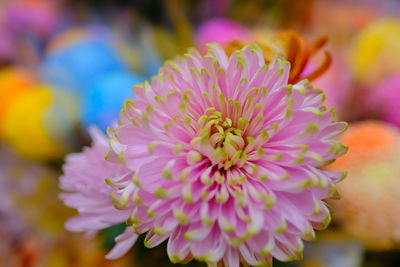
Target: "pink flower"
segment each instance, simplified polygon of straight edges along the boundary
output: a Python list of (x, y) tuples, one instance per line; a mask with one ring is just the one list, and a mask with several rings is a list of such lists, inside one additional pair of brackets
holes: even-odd
[(396, 76), (392, 76), (388, 78), (379, 84), (375, 89), (371, 91), (365, 102), (366, 109), (370, 112), (371, 116), (376, 118), (380, 118), (397, 126), (400, 127), (400, 112), (399, 108), (400, 94), (400, 75)]
[[(321, 88), (326, 95), (325, 106), (334, 108), (339, 114), (339, 118), (343, 116), (349, 100), (353, 92), (351, 90), (352, 86), (351, 81), (351, 72), (349, 67), (346, 63), (342, 54), (337, 51), (333, 51), (332, 55), (332, 63), (325, 73), (314, 80), (312, 83), (315, 88)], [(315, 69), (322, 60), (323, 53), (315, 56), (307, 66), (303, 74), (305, 77), (307, 72), (314, 68)]]
[(302, 258), (303, 240), (311, 240), (315, 237), (313, 229), (325, 228), (330, 219), (330, 214), (322, 199), (333, 196), (336, 184), (342, 177), (342, 173), (325, 171), (320, 168), (346, 152), (346, 147), (331, 139), (347, 127), (344, 123), (334, 121), (333, 113), (322, 106), (324, 95), (321, 90), (313, 89), (306, 80), (293, 85), (288, 85), (289, 63), (277, 56), (267, 67), (260, 47), (253, 45), (247, 46), (228, 57), (221, 47), (215, 44), (208, 47), (208, 53), (203, 57), (195, 50), (191, 50), (184, 56), (166, 64), (152, 81), (134, 87), (135, 100), (127, 100), (122, 111), (118, 127), (109, 131), (111, 150), (109, 160), (122, 163), (134, 173), (131, 183), (121, 182), (121, 178), (111, 179), (115, 187), (114, 197), (120, 200), (119, 208), (132, 212), (127, 222), (137, 234), (146, 233), (145, 245), (153, 248), (168, 239), (168, 254), (172, 262), (185, 262), (194, 258), (214, 267), (221, 262), (230, 267), (237, 267), (241, 263), (255, 265), (271, 265), (273, 257), (284, 261)]
[(225, 18), (221, 18), (217, 17), (209, 20), (201, 24), (197, 30), (195, 40), (196, 38), (196, 46), (202, 51), (207, 51), (206, 44), (208, 43), (215, 42), (219, 44), (224, 46), (233, 41), (249, 41), (254, 38), (252, 38), (249, 31), (245, 27), (234, 21)]
[[(130, 180), (132, 173), (122, 165), (106, 161), (104, 157), (105, 153), (109, 150), (108, 141), (98, 128), (93, 127), (89, 129), (93, 142), (92, 146), (84, 149), (82, 153), (71, 154), (66, 157), (66, 162), (63, 168), (64, 174), (60, 179), (60, 187), (67, 192), (59, 195), (66, 205), (79, 211), (79, 215), (70, 219), (66, 223), (66, 228), (71, 231), (86, 232), (91, 235), (102, 229), (118, 223), (125, 222), (128, 218), (130, 214), (130, 210), (119, 210), (113, 207), (112, 198), (109, 197), (114, 189), (105, 182), (109, 177), (118, 178), (122, 180)], [(125, 243), (121, 242), (109, 255), (120, 255), (126, 252), (136, 240), (136, 235), (132, 233), (132, 229), (128, 228), (125, 232), (116, 239), (120, 240), (125, 237), (129, 236), (127, 249), (123, 249)]]
[(27, 32), (31, 32), (40, 36), (41, 37), (48, 37), (56, 29), (60, 15), (59, 7), (55, 1), (47, 0), (16, 0), (14, 1), (10, 1), (3, 7), (4, 11), (4, 23), (13, 33), (18, 34), (26, 35)]
[(2, 25), (1, 27), (0, 25), (0, 61), (2, 62), (6, 62), (10, 61), (14, 58), (15, 54), (15, 45), (14, 47), (15, 38), (9, 29), (8, 29)]

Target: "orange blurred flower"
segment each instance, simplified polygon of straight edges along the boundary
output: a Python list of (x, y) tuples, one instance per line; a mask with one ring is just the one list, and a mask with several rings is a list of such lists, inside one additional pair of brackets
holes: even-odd
[(386, 123), (377, 121), (368, 121), (355, 124), (342, 136), (341, 141), (349, 147), (349, 152), (329, 167), (334, 170), (348, 170), (348, 177), (337, 186), (342, 200), (335, 201), (336, 211), (336, 217), (348, 233), (360, 240), (370, 249), (388, 249), (400, 246), (400, 208), (398, 204), (400, 200), (400, 133), (398, 129)]
[[(270, 63), (274, 56), (278, 54), (283, 54), (284, 56), (291, 64), (289, 83), (293, 84), (305, 79), (312, 81), (324, 74), (331, 64), (332, 58), (329, 52), (323, 50), (323, 56), (321, 61), (312, 69), (306, 72), (305, 70), (313, 57), (324, 47), (328, 40), (326, 36), (322, 36), (311, 42), (309, 42), (300, 34), (292, 30), (285, 30), (276, 34), (276, 36), (269, 41), (263, 40), (255, 42), (263, 49), (264, 57), (267, 64)], [(235, 40), (225, 45), (225, 50), (228, 54), (232, 54), (236, 50), (241, 48), (247, 44), (243, 41)]]

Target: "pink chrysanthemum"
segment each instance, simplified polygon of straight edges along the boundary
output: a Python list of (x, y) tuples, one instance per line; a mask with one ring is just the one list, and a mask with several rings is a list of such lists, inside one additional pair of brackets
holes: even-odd
[[(113, 188), (106, 183), (109, 177), (118, 178), (122, 180), (126, 179), (130, 180), (131, 172), (121, 164), (116, 164), (105, 160), (104, 155), (109, 149), (108, 141), (106, 137), (98, 128), (92, 127), (89, 131), (93, 141), (92, 146), (84, 149), (82, 153), (71, 154), (67, 156), (65, 164), (63, 168), (64, 174), (60, 179), (60, 187), (67, 192), (59, 195), (66, 205), (79, 211), (79, 215), (70, 219), (66, 223), (66, 228), (71, 231), (86, 232), (91, 235), (102, 229), (118, 223), (125, 222), (130, 215), (130, 211), (126, 210), (118, 210), (114, 208), (112, 198), (110, 198)], [(127, 236), (131, 237), (124, 243), (120, 242), (108, 255), (112, 257), (117, 257), (126, 252), (133, 244), (136, 240), (136, 235), (132, 234), (132, 228), (127, 228), (125, 232), (116, 239), (121, 240)]]
[(130, 182), (112, 179), (115, 187), (114, 197), (119, 200), (114, 203), (118, 208), (130, 210), (131, 214), (127, 222), (137, 234), (146, 233), (145, 246), (154, 247), (168, 239), (168, 253), (172, 262), (183, 262), (194, 258), (215, 267), (219, 262), (231, 267), (239, 266), (240, 262), (258, 266), (271, 265), (273, 257), (284, 261), (302, 258), (303, 239), (309, 240), (314, 238), (314, 228), (319, 229), (326, 226), (330, 218), (329, 211), (322, 200), (333, 195), (336, 183), (342, 177), (341, 173), (324, 171), (320, 168), (345, 152), (346, 148), (332, 138), (345, 129), (345, 123), (334, 122), (333, 114), (322, 105), (324, 94), (305, 81), (292, 85), (287, 84), (290, 66), (284, 59), (276, 58), (266, 67), (262, 51), (258, 46), (252, 45), (236, 51), (229, 58), (219, 45), (209, 45), (207, 54), (203, 57), (195, 50), (190, 50), (185, 56), (166, 64), (152, 82), (136, 85), (133, 90), (137, 99), (126, 101), (117, 128), (109, 130), (111, 150), (109, 160), (119, 161), (134, 173)]

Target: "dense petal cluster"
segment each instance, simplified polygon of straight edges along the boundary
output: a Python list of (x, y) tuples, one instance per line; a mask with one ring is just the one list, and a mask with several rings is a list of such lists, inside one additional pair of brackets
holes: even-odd
[[(119, 210), (114, 207), (110, 195), (113, 190), (111, 186), (106, 183), (110, 177), (117, 178), (121, 180), (130, 180), (131, 172), (121, 164), (116, 164), (105, 160), (104, 155), (109, 149), (108, 141), (105, 135), (98, 129), (94, 127), (89, 130), (93, 141), (92, 146), (84, 149), (82, 153), (71, 154), (66, 157), (66, 162), (63, 168), (64, 174), (60, 179), (60, 187), (66, 192), (59, 195), (66, 205), (72, 208), (76, 208), (80, 214), (68, 220), (66, 224), (66, 228), (71, 231), (86, 232), (90, 235), (94, 235), (97, 231), (115, 224), (123, 222), (130, 216), (130, 212), (126, 210)], [(132, 230), (128, 228), (118, 239), (122, 239), (127, 236), (131, 237), (127, 241), (130, 245), (125, 250), (123, 242), (108, 255), (122, 255), (136, 240), (136, 235), (132, 235)]]
[(109, 180), (115, 187), (113, 194), (115, 207), (131, 212), (127, 223), (136, 234), (146, 233), (145, 246), (154, 247), (168, 239), (168, 253), (172, 262), (184, 262), (194, 258), (215, 267), (221, 261), (227, 266), (236, 267), (241, 263), (253, 265), (271, 265), (273, 257), (286, 261), (300, 258), (303, 250), (302, 239), (309, 240), (314, 239), (314, 229), (324, 228), (330, 220), (330, 213), (322, 200), (335, 194), (335, 183), (342, 179), (342, 173), (325, 171), (320, 168), (346, 152), (346, 148), (332, 138), (347, 128), (344, 123), (334, 121), (334, 114), (323, 106), (324, 95), (321, 90), (313, 89), (306, 80), (293, 85), (288, 84), (290, 64), (279, 56), (266, 65), (262, 50), (256, 45), (246, 46), (228, 56), (220, 46), (211, 44), (203, 57), (195, 50), (191, 50), (182, 57), (167, 63), (150, 83), (146, 82), (134, 87), (135, 100), (126, 100), (117, 128), (108, 130), (111, 149), (107, 159), (124, 165), (133, 173), (132, 179), (128, 181), (120, 176)]

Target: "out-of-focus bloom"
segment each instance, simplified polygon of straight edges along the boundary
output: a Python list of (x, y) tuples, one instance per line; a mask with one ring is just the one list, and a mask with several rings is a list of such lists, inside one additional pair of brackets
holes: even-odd
[(73, 140), (71, 133), (77, 122), (76, 104), (73, 98), (65, 92), (61, 92), (55, 91), (47, 85), (38, 85), (26, 92), (11, 104), (4, 119), (3, 130), (4, 139), (10, 144), (22, 155), (28, 158), (41, 161), (52, 160), (57, 160), (73, 146)]
[[(114, 208), (110, 195), (114, 188), (107, 184), (104, 180), (108, 180), (112, 177), (117, 177), (122, 180), (131, 178), (131, 172), (122, 165), (113, 163), (105, 160), (104, 155), (109, 149), (107, 139), (98, 128), (91, 128), (90, 132), (93, 142), (91, 147), (85, 148), (83, 152), (69, 155), (63, 168), (64, 174), (60, 179), (60, 187), (67, 192), (61, 194), (61, 198), (67, 206), (75, 208), (79, 211), (80, 215), (70, 219), (66, 224), (66, 228), (71, 231), (83, 231), (91, 235), (102, 229), (118, 223), (124, 222), (130, 215), (129, 210), (118, 210)], [(137, 240), (134, 235), (128, 248)], [(132, 229), (128, 228), (125, 234), (132, 232)], [(121, 249), (118, 245), (115, 249)]]
[(68, 28), (60, 33), (53, 37), (51, 41), (48, 45), (48, 53), (54, 53), (72, 45), (78, 42), (83, 39), (85, 40), (91, 38), (100, 39), (104, 39), (109, 40), (111, 33), (107, 27), (95, 24), (93, 25), (89, 25), (85, 27), (74, 27)]
[(57, 25), (57, 21), (59, 16), (59, 12), (56, 1), (44, 0), (14, 0), (5, 4), (3, 11), (3, 18), (5, 26), (14, 33), (22, 35), (36, 34), (42, 37), (48, 36), (50, 34), (54, 31)]
[[(110, 60), (116, 60), (124, 63), (124, 68), (112, 68), (111, 72), (131, 69), (146, 76), (151, 76), (157, 74), (158, 69), (162, 64), (158, 51), (155, 49), (156, 41), (151, 34), (150, 28), (143, 26), (142, 30), (133, 36), (121, 30), (109, 28), (101, 25), (94, 24), (83, 27), (76, 27), (70, 28), (53, 38), (49, 44), (48, 49), (49, 57), (54, 57), (54, 53), (58, 55), (72, 46), (79, 46), (80, 48), (75, 48), (75, 52), (79, 54), (79, 49), (83, 49), (84, 45), (82, 43), (96, 40), (107, 44), (112, 50), (104, 51), (109, 54)], [(165, 46), (165, 42), (159, 45)], [(101, 56), (98, 60), (104, 60)], [(103, 75), (99, 75), (101, 79)], [(122, 65), (120, 63), (115, 65)]]
[(341, 138), (342, 142), (350, 148), (349, 153), (330, 166), (330, 170), (348, 170), (348, 178), (337, 187), (342, 198), (335, 202), (337, 218), (348, 232), (366, 244), (370, 249), (387, 249), (400, 246), (400, 219), (398, 215), (400, 211), (399, 207), (400, 185), (399, 181), (400, 167), (399, 161), (400, 155), (400, 132), (394, 126), (378, 121), (367, 121), (353, 125)]
[(127, 181), (118, 177), (110, 180), (114, 187), (115, 204), (118, 208), (132, 211), (127, 223), (138, 234), (147, 232), (145, 246), (154, 247), (168, 239), (168, 255), (173, 263), (195, 259), (206, 262), (210, 266), (215, 266), (220, 262), (231, 267), (239, 266), (240, 262), (252, 265), (271, 265), (273, 257), (282, 260), (292, 260), (301, 258), (303, 247), (302, 239), (314, 240), (314, 229), (324, 228), (330, 220), (330, 213), (322, 200), (333, 195), (335, 191), (334, 184), (342, 178), (342, 173), (325, 171), (319, 168), (346, 152), (346, 148), (331, 138), (345, 129), (345, 123), (335, 122), (332, 113), (322, 106), (324, 96), (321, 90), (313, 89), (306, 80), (293, 85), (288, 84), (290, 64), (277, 56), (267, 67), (262, 50), (256, 45), (247, 46), (228, 57), (223, 48), (217, 45), (210, 45), (205, 56), (201, 56), (196, 50), (191, 50), (184, 56), (166, 64), (152, 81), (134, 87), (135, 100), (127, 100), (122, 111), (118, 127), (109, 131), (111, 150), (107, 159), (120, 162), (134, 172), (132, 179)]
[(381, 119), (394, 124), (400, 127), (400, 111), (399, 107), (400, 99), (400, 76), (394, 76), (385, 80), (370, 91), (366, 100), (365, 101), (365, 107), (371, 115), (372, 117)]
[(12, 60), (15, 55), (14, 38), (9, 29), (7, 29), (4, 27), (0, 27), (0, 63), (8, 63)]
[(237, 41), (250, 42), (252, 38), (249, 31), (243, 26), (235, 22), (225, 18), (213, 18), (201, 24), (197, 30), (195, 39), (196, 45), (200, 50), (206, 52), (206, 44), (209, 43), (214, 42), (224, 46), (235, 40)]
[(22, 70), (14, 68), (8, 68), (0, 70), (0, 136), (3, 136), (3, 122), (6, 116), (11, 105), (16, 101), (26, 92), (31, 89), (35, 82), (35, 78), (30, 75), (26, 72)]
[(107, 30), (99, 27), (90, 27), (87, 29), (73, 30), (67, 31), (53, 41), (56, 43), (46, 56), (41, 67), (43, 79), (57, 89), (62, 89), (74, 92), (78, 95), (108, 74), (115, 72), (126, 71), (126, 65), (118, 54), (116, 48), (112, 45), (111, 36)]
[(129, 256), (115, 262), (104, 260), (105, 252), (103, 245), (103, 241), (100, 237), (89, 240), (84, 236), (66, 231), (64, 225), (65, 220), (73, 214), (69, 208), (65, 207), (57, 197), (59, 193), (56, 176), (59, 175), (43, 165), (21, 158), (4, 144), (0, 142), (0, 222), (1, 226), (0, 233), (0, 266), (55, 266), (59, 267), (82, 266), (128, 266)]
[(372, 23), (367, 27), (358, 35), (350, 53), (350, 57), (355, 76), (358, 79), (366, 84), (373, 84), (379, 81), (384, 77), (400, 72), (400, 20), (385, 18)]
[[(321, 33), (326, 34), (328, 29), (330, 29), (328, 33), (332, 40), (335, 44), (344, 45), (347, 47), (349, 40), (353, 38), (355, 34), (359, 33), (366, 26), (382, 14), (381, 8), (391, 1), (380, 2), (374, 1), (368, 1), (368, 5), (364, 0), (354, 1), (317, 1), (313, 3), (313, 9), (311, 21), (312, 25), (310, 25), (313, 33)], [(392, 6), (392, 10), (396, 10), (396, 8)], [(336, 18), (342, 18), (339, 20)]]
[(59, 14), (58, 1), (46, 0), (14, 0), (10, 1), (6, 0), (0, 2), (0, 58), (1, 64), (14, 62), (28, 64), (36, 64), (47, 39), (55, 30), (58, 25)]
[[(346, 110), (349, 103), (349, 99), (353, 94), (351, 85), (352, 77), (350, 67), (346, 64), (344, 58), (337, 52), (332, 54), (333, 59), (331, 66), (321, 75), (315, 79), (312, 83), (315, 88), (319, 88), (323, 90), (326, 95), (326, 106), (334, 108), (338, 112), (339, 118), (346, 115)], [(321, 55), (315, 57), (311, 59), (304, 72), (308, 73), (308, 68), (313, 68), (321, 62)]]
[(113, 73), (104, 77), (97, 82), (83, 93), (83, 98), (81, 102), (82, 121), (85, 128), (89, 127), (91, 125), (95, 125), (104, 130), (118, 119), (121, 107), (125, 99), (129, 97), (133, 97), (132, 90), (132, 86), (145, 80), (143, 77), (131, 72), (119, 72), (117, 73)]

